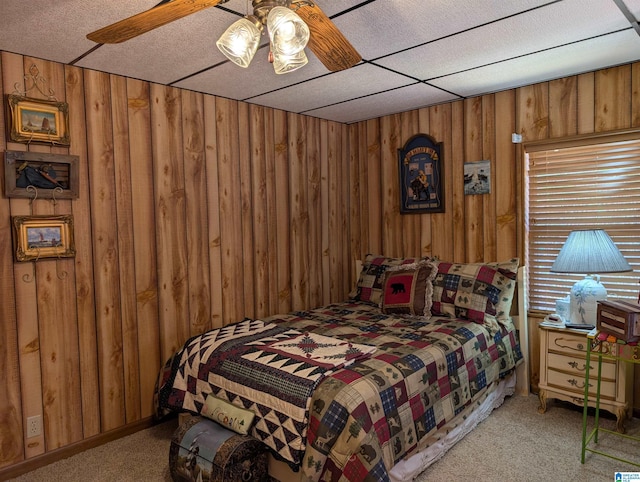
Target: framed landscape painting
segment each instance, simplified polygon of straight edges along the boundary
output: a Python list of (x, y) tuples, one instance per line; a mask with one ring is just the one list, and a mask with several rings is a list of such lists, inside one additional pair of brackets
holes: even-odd
[(31, 98), (10, 94), (8, 98), (9, 114), (9, 137), (11, 141), (26, 143), (35, 142), (67, 146), (70, 145), (70, 141), (68, 121), (68, 103)]
[(73, 219), (71, 215), (35, 215), (31, 216), (13, 216), (12, 220), (15, 254), (16, 261), (28, 261), (51, 258), (75, 257), (75, 249), (73, 231)]

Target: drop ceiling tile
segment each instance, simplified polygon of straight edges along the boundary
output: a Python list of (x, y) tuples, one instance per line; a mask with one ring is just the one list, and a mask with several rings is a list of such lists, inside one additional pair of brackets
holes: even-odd
[(71, 62), (97, 44), (86, 38), (86, 34), (125, 17), (136, 14), (157, 4), (157, 0), (141, 0), (134, 2), (127, 0), (99, 1), (73, 0), (58, 1), (44, 0), (0, 0), (0, 49), (7, 51), (65, 63)]
[[(396, 71), (401, 71), (422, 80), (430, 79), (511, 58), (600, 35), (613, 31), (630, 27), (629, 22), (611, 0), (567, 0), (514, 16), (497, 23), (487, 25), (382, 59), (375, 62)], [(571, 24), (567, 24), (567, 18), (572, 18)], [(424, 60), (416, 63), (416, 58)]]
[(502, 0), (460, 0), (438, 1), (412, 0), (379, 0), (364, 5), (360, 8), (332, 20), (340, 28), (353, 45), (365, 59), (371, 60), (461, 31), (548, 3), (550, 0), (522, 0), (506, 2)]
[(430, 81), (434, 85), (466, 97), (513, 88), (586, 72), (640, 60), (640, 36), (630, 29), (624, 31), (590, 40), (565, 46), (451, 75)]
[(347, 101), (342, 103), (304, 112), (305, 114), (344, 123), (351, 123), (415, 109), (431, 105), (457, 100), (456, 96), (433, 87), (422, 83), (418, 83), (407, 86)]
[(76, 64), (80, 66), (164, 84), (170, 83), (202, 69), (226, 60), (214, 43), (226, 27), (239, 18), (235, 15), (213, 7), (170, 23), (122, 43), (103, 45)]
[(248, 99), (247, 101), (267, 106), (280, 108), (292, 112), (301, 112), (329, 105), (349, 99), (407, 85), (413, 82), (410, 78), (367, 64), (361, 64), (352, 68), (308, 81), (303, 84), (286, 88)]
[(623, 2), (631, 13), (635, 16), (635, 19), (640, 21), (640, 0), (623, 0)]

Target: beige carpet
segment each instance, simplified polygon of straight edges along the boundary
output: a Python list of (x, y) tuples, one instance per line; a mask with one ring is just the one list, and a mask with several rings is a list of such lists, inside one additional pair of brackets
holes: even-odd
[[(418, 482), (454, 480), (505, 481), (589, 481), (615, 481), (615, 472), (640, 472), (640, 468), (594, 454), (587, 454), (586, 464), (580, 464), (582, 412), (560, 403), (551, 402), (546, 414), (539, 414), (537, 396), (510, 398), (487, 419), (436, 463), (417, 478)], [(72, 482), (170, 481), (167, 459), (171, 436), (177, 424), (174, 420), (85, 452), (12, 480), (23, 482), (56, 481)], [(640, 443), (601, 433), (599, 447), (615, 451), (625, 457), (640, 461)], [(628, 425), (628, 433), (640, 435), (640, 420), (634, 418)], [(613, 428), (615, 424), (611, 418), (603, 420), (602, 426)]]

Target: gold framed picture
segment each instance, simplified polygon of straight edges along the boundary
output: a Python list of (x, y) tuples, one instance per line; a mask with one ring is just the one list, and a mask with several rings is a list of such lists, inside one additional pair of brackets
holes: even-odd
[(28, 261), (51, 258), (75, 257), (75, 249), (73, 233), (73, 219), (71, 215), (34, 215), (30, 216), (13, 216), (12, 220), (15, 254), (16, 261)]
[(70, 142), (68, 119), (68, 104), (63, 102), (35, 99), (9, 93), (8, 97), (9, 115), (9, 137), (11, 141), (26, 143), (35, 142), (68, 146)]

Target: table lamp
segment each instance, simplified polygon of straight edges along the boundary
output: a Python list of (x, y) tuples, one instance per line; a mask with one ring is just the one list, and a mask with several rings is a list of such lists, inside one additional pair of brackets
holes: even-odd
[(577, 230), (570, 233), (559, 253), (550, 271), (554, 273), (575, 273), (586, 274), (585, 278), (575, 283), (570, 292), (570, 323), (596, 326), (597, 301), (607, 299), (607, 291), (600, 281), (600, 274), (632, 271), (631, 267), (609, 236), (604, 230), (598, 229), (595, 230)]

